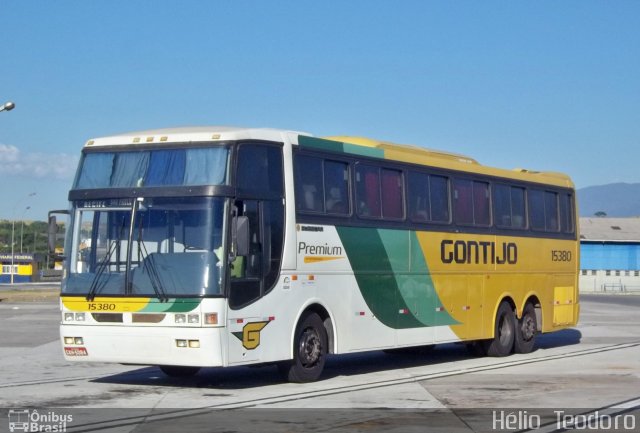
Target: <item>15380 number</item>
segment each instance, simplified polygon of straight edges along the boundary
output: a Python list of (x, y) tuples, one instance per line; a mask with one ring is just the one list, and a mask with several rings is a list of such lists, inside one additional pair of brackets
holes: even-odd
[(553, 250), (552, 249), (551, 254), (552, 261), (559, 262), (568, 262), (572, 260), (572, 252), (567, 250)]
[(88, 306), (88, 310), (91, 311), (112, 311), (116, 309), (116, 305), (111, 303), (89, 303)]

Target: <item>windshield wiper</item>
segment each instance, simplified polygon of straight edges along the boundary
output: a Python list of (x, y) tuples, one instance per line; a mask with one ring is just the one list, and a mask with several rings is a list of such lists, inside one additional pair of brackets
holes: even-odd
[(122, 236), (124, 229), (125, 223), (125, 219), (123, 216), (119, 237), (111, 244), (108, 252), (98, 265), (96, 270), (96, 274), (91, 283), (86, 299), (88, 301), (93, 301), (97, 293), (108, 283), (105, 279), (104, 283), (100, 286), (98, 286), (102, 275), (110, 262), (112, 256), (114, 252), (118, 249)]
[[(161, 302), (167, 302), (169, 299), (164, 288), (156, 266), (154, 261), (154, 257), (149, 254), (145, 244), (142, 239), (142, 227), (143, 225), (142, 220), (140, 220), (138, 232), (138, 237), (137, 241), (138, 247), (138, 251), (142, 259), (141, 263), (143, 264), (145, 270), (149, 276), (149, 280), (156, 295)], [(130, 282), (131, 286), (133, 285), (133, 281)]]
[(95, 276), (92, 281), (89, 291), (86, 297), (86, 301), (93, 301), (97, 292), (103, 288), (106, 285), (107, 281), (106, 279), (101, 286), (98, 286), (102, 275), (107, 267), (109, 263), (114, 251), (116, 251), (119, 240), (112, 242), (109, 252), (98, 265)]

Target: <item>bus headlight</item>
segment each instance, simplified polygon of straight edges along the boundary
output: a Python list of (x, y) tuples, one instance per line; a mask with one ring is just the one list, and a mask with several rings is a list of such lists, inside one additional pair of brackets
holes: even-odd
[(176, 314), (175, 317), (175, 323), (180, 323), (178, 324), (186, 323), (186, 315), (184, 314)]
[(75, 345), (80, 346), (84, 345), (84, 341), (83, 337), (66, 337), (66, 335), (63, 339), (65, 345)]
[(64, 315), (64, 321), (74, 321), (74, 317), (75, 317), (74, 313), (65, 312)]
[(191, 324), (198, 324), (199, 322), (199, 314), (189, 314), (188, 317), (188, 323)]
[(85, 313), (75, 313), (75, 321), (82, 322), (86, 321), (85, 320)]

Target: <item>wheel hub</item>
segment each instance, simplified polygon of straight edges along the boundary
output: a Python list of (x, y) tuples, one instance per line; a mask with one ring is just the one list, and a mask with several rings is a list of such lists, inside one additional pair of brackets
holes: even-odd
[(529, 316), (525, 316), (522, 322), (522, 328), (521, 326), (522, 334), (522, 335), (525, 340), (530, 340), (534, 337), (536, 330), (536, 325), (534, 319)]
[(314, 329), (310, 328), (304, 331), (300, 339), (299, 356), (301, 364), (305, 367), (311, 367), (317, 363), (321, 355), (321, 344), (320, 337)]

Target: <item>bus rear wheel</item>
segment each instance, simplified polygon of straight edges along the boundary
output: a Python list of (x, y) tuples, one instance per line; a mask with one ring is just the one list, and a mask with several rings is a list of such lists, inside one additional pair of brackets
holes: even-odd
[(514, 353), (529, 353), (534, 349), (537, 332), (537, 321), (534, 307), (531, 303), (527, 303), (523, 311), (521, 320), (517, 320), (514, 347)]
[(160, 370), (168, 376), (172, 377), (181, 378), (189, 377), (193, 376), (199, 372), (200, 368), (198, 367), (173, 366), (172, 366), (159, 366)]
[(487, 355), (494, 357), (501, 357), (509, 355), (513, 351), (516, 330), (515, 327), (515, 314), (510, 304), (506, 302), (502, 302), (499, 307), (496, 316), (494, 328), (494, 338), (485, 342)]
[(323, 370), (326, 358), (328, 342), (327, 333), (322, 320), (316, 313), (309, 313), (301, 319), (296, 329), (294, 341), (294, 360), (279, 364), (279, 368), (282, 374), (288, 381), (298, 383), (311, 382), (317, 380), (320, 376)]

